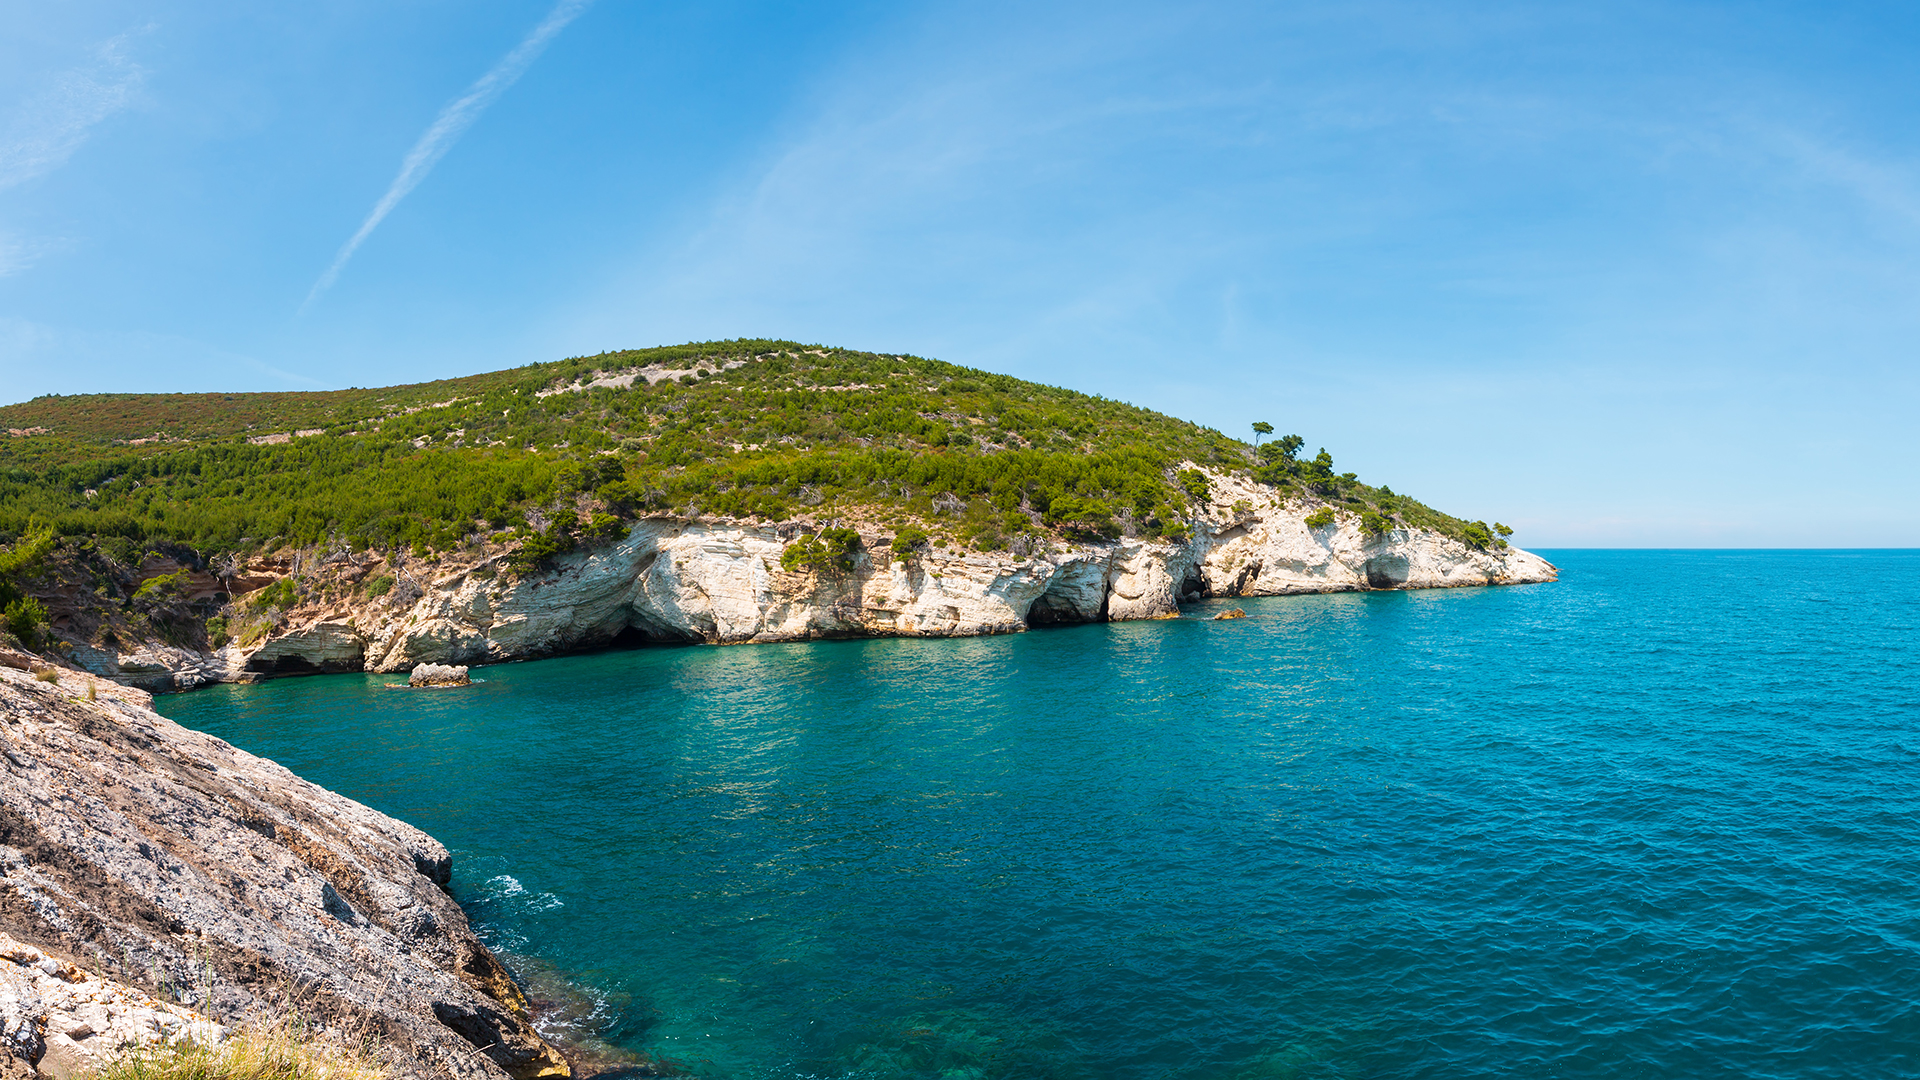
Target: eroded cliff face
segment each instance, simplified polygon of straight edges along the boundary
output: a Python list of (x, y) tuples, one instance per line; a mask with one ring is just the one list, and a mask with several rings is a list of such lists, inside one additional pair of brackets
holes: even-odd
[(1419, 589), (1535, 583), (1557, 580), (1558, 570), (1537, 555), (1515, 548), (1481, 551), (1429, 530), (1398, 528), (1379, 536), (1368, 536), (1354, 515), (1343, 515), (1332, 526), (1308, 527), (1306, 507), (1276, 502), (1270, 489), (1237, 476), (1212, 477), (1213, 507), (1201, 524), (1202, 536), (1196, 539), (1199, 593), (1206, 596), (1255, 596), (1377, 589)]
[(186, 1006), (223, 1024), (297, 1013), (346, 1032), (375, 1034), (389, 1049), (400, 1075), (461, 1077), (566, 1077), (568, 1066), (530, 1027), (525, 1000), (505, 970), (471, 932), (464, 914), (444, 888), (452, 872), (448, 851), (424, 833), (213, 738), (179, 727), (145, 707), (137, 691), (98, 685), (89, 701), (86, 677), (68, 670), (56, 684), (0, 664), (0, 932), (33, 949), (39, 971), (85, 990), (90, 980), (116, 980), (152, 997), (130, 1014), (106, 1008), (109, 991), (61, 996), (16, 977), (0, 978), (1, 1076), (64, 1061), (107, 1054), (142, 1027), (165, 1026), (157, 1001)]
[(411, 608), (367, 629), (366, 667), (393, 672), (423, 661), (486, 663), (577, 649), (633, 633), (647, 639), (725, 644), (861, 636), (953, 636), (1022, 631), (1037, 601), (1061, 622), (1165, 616), (1177, 612), (1174, 588), (1188, 564), (1185, 549), (1128, 542), (1022, 558), (938, 550), (900, 561), (860, 553), (850, 573), (789, 572), (781, 569), (780, 556), (790, 537), (774, 527), (648, 520), (617, 545), (560, 561), (550, 572), (518, 580), (465, 572), (438, 581)]
[(563, 556), (545, 571), (522, 577), (503, 571), (507, 548), (392, 566), (370, 554), (339, 554), (307, 564), (306, 574), (351, 585), (379, 571), (398, 580), (391, 593), (371, 598), (345, 587), (295, 611), (280, 631), (256, 642), (205, 653), (147, 643), (134, 650), (76, 646), (73, 657), (88, 670), (156, 690), (315, 671), (401, 671), (420, 663), (486, 664), (562, 653), (625, 639), (731, 644), (862, 636), (951, 636), (1017, 632), (1036, 625), (1175, 617), (1180, 603), (1205, 597), (1512, 584), (1555, 580), (1558, 571), (1542, 559), (1519, 549), (1478, 550), (1427, 530), (1397, 529), (1370, 537), (1351, 513), (1317, 529), (1305, 524), (1314, 503), (1281, 501), (1271, 488), (1231, 475), (1213, 474), (1210, 500), (1195, 514), (1191, 538), (1176, 544), (1123, 539), (1108, 543), (1064, 544), (1025, 556), (934, 547), (894, 560), (881, 533), (867, 534), (850, 572), (782, 570), (781, 555), (801, 527), (708, 520), (641, 520), (621, 542)]

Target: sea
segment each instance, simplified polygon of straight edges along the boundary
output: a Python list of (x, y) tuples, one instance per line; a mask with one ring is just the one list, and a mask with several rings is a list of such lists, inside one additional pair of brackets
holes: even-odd
[(635, 1076), (662, 1069), (715, 1078), (1274, 1080), (1281, 1078), (1873, 1078), (1920, 1076), (1920, 551), (1543, 551), (1563, 572), (1553, 585), (1209, 600), (1175, 620), (1063, 627), (997, 637), (636, 648), (482, 668), (467, 689), (389, 692), (394, 675), (323, 675), (163, 697), (160, 711), (431, 832), (455, 852), (454, 894), (540, 1002), (543, 1027)]

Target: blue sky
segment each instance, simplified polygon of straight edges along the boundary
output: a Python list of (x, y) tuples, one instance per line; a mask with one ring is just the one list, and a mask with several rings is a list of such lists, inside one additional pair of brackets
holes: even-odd
[(0, 402), (51, 392), (298, 389), (416, 381), (611, 349), (750, 335), (910, 352), (1096, 392), (1241, 433), (1257, 418), (1331, 449), (1339, 465), (1461, 515), (1508, 521), (1526, 546), (1912, 546), (1920, 543), (1920, 457), (1913, 448), (1920, 313), (1920, 8), (1777, 4), (705, 4), (681, 9), (627, 2), (25, 3), (0, 3)]

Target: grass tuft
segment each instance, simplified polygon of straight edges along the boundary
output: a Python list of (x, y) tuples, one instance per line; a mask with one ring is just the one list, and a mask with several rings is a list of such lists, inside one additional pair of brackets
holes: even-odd
[(88, 1080), (388, 1080), (391, 1076), (372, 1044), (349, 1045), (298, 1020), (239, 1031), (218, 1045), (187, 1041), (166, 1046), (136, 1049), (91, 1074)]

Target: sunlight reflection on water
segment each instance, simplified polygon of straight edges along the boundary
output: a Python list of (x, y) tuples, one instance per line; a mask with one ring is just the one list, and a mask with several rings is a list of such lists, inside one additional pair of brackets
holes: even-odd
[(380, 693), (378, 677), (334, 676), (197, 692), (161, 702), (170, 714), (424, 827), (457, 850), (457, 891), (493, 942), (590, 992), (572, 1012), (612, 1041), (724, 1077), (1474, 1077), (1490, 1075), (1761, 1077), (1911, 1075), (1920, 1070), (1911, 868), (1920, 858), (1920, 775), (1910, 627), (1920, 622), (1914, 554), (1568, 552), (1563, 583), (1544, 587), (1238, 600), (1250, 618), (1084, 626), (994, 638), (635, 650), (487, 668), (483, 685), (437, 695)]

